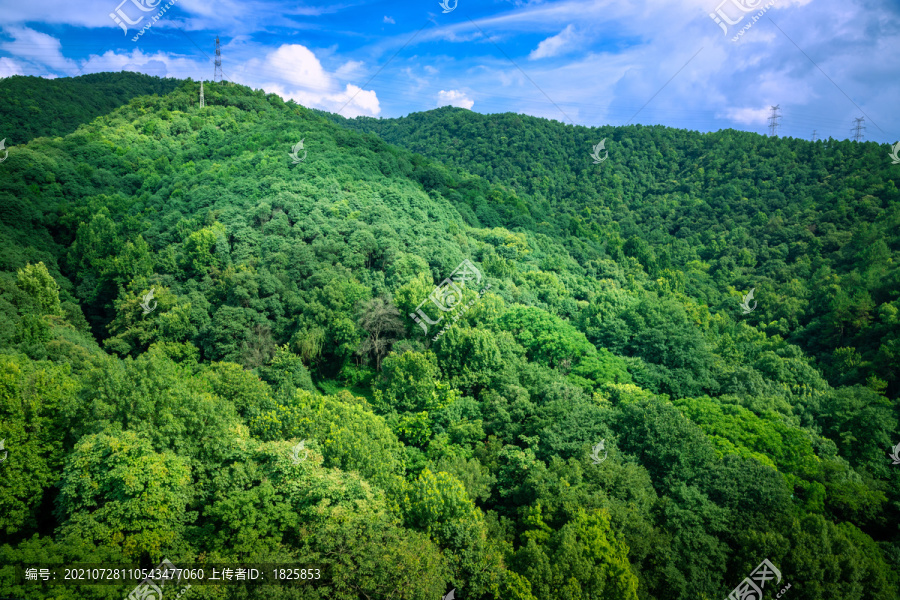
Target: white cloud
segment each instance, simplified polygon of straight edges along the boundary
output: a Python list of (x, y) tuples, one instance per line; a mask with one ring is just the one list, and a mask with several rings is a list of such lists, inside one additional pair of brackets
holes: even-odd
[(770, 113), (769, 108), (748, 107), (750, 108), (729, 108), (720, 115), (717, 115), (731, 120), (737, 123), (748, 126), (765, 124)]
[(27, 27), (12, 26), (4, 28), (3, 33), (12, 37), (14, 41), (5, 41), (0, 44), (0, 49), (14, 55), (18, 59), (36, 66), (64, 72), (70, 75), (76, 74), (78, 69), (76, 63), (62, 55), (60, 40), (51, 36)]
[[(369, 29), (400, 33), (366, 38), (353, 32), (327, 30), (327, 35), (286, 38), (292, 40), (311, 39), (309, 46), (281, 45), (284, 32), (292, 36), (304, 29), (325, 30), (322, 21), (305, 18), (304, 10), (330, 14), (349, 9), (346, 4), (294, 11), (285, 0), (178, 0), (177, 11), (168, 12), (153, 29), (181, 25), (208, 55), (216, 32), (229, 42), (223, 47), (225, 78), (334, 112), (349, 102), (342, 115), (380, 115), (379, 90), (384, 111), (392, 115), (433, 106), (433, 101), (472, 108), (477, 94), (480, 112), (520, 112), (583, 125), (641, 123), (705, 130), (733, 127), (763, 132), (771, 104), (782, 104), (782, 135), (808, 136), (814, 128), (820, 136), (846, 137), (854, 117), (867, 115), (867, 140), (895, 136), (898, 124), (895, 98), (900, 96), (900, 67), (896, 61), (871, 59), (892, 55), (900, 43), (894, 8), (869, 8), (865, 0), (780, 0), (734, 44), (708, 16), (720, 0), (553, 0), (509, 0), (506, 8), (474, 20), (437, 19), (438, 27), (426, 27), (410, 42), (413, 28), (383, 27), (398, 18), (369, 16)], [(121, 0), (100, 0), (89, 10), (68, 0), (41, 0), (40, 4), (0, 0), (7, 35), (0, 35), (0, 74), (73, 75), (82, 64), (84, 72), (134, 70), (177, 77), (212, 78), (213, 67), (179, 32), (152, 32), (153, 39), (179, 35), (179, 42), (162, 46), (174, 54), (145, 54), (123, 36), (108, 15)], [(27, 27), (56, 32), (42, 24), (109, 29), (123, 45), (116, 50), (85, 58), (81, 36), (62, 49), (57, 39)], [(461, 45), (451, 51), (431, 43), (437, 39)], [(387, 65), (365, 90), (359, 87), (383, 65)], [(388, 64), (389, 58), (408, 41), (410, 46)], [(78, 56), (76, 64), (62, 55)]]
[[(309, 27), (308, 18), (345, 10), (347, 5), (303, 6), (288, 0), (193, 0), (178, 0), (153, 27), (170, 27), (177, 21), (187, 31), (205, 30), (218, 32), (227, 37), (270, 30), (274, 21), (297, 29)], [(110, 32), (116, 32), (120, 39), (126, 39), (121, 30), (109, 16), (119, 5), (122, 0), (90, 0), (86, 2), (73, 2), (69, 0), (42, 0), (38, 2), (16, 2), (12, 0), (5, 0), (1, 3), (3, 23), (21, 25), (35, 23), (62, 25), (69, 27), (108, 28)], [(168, 4), (165, 0), (143, 0), (144, 6), (154, 6), (156, 10), (146, 13), (139, 10), (129, 1), (122, 5), (122, 10), (133, 19), (140, 15), (154, 16), (164, 4)], [(135, 26), (129, 26), (129, 39), (133, 34)]]
[(13, 75), (23, 75), (25, 74), (21, 66), (16, 62), (6, 57), (0, 57), (0, 78), (4, 78)]
[(333, 89), (333, 81), (331, 76), (326, 72), (313, 52), (304, 46), (297, 44), (283, 45), (269, 54), (263, 59), (250, 59), (245, 66), (245, 72), (261, 72), (277, 81), (290, 85), (298, 85), (308, 89), (324, 92)]
[[(359, 116), (378, 116), (381, 111), (380, 103), (375, 92), (371, 90), (363, 90), (357, 86), (348, 83), (343, 90), (325, 93), (299, 89), (295, 90), (289, 89), (279, 84), (267, 84), (262, 87), (268, 93), (274, 93), (286, 100), (291, 99), (304, 106), (316, 108), (339, 114), (348, 118)], [(245, 85), (249, 83), (241, 82)]]
[(558, 56), (576, 48), (578, 44), (579, 36), (575, 32), (573, 25), (569, 24), (563, 31), (556, 35), (541, 41), (536, 49), (530, 53), (529, 59), (534, 60), (544, 58)]
[[(898, 21), (894, 9), (873, 10), (862, 0), (778, 0), (770, 10), (747, 31), (740, 43), (733, 43), (709, 17), (718, 0), (643, 0), (634, 3), (611, 0), (564, 0), (528, 4), (519, 9), (491, 14), (472, 23), (467, 20), (424, 30), (416, 43), (438, 39), (456, 43), (476, 33), (478, 48), (440, 62), (439, 82), (455, 88), (460, 80), (470, 95), (478, 95), (479, 112), (512, 111), (583, 124), (656, 123), (704, 131), (730, 127), (764, 132), (770, 105), (782, 104), (782, 135), (807, 136), (813, 131), (846, 138), (854, 117), (866, 115), (867, 139), (880, 139), (899, 130), (891, 99), (900, 96), (900, 63), (872, 60), (872, 56), (889, 56), (900, 44), (900, 32), (884, 25)], [(531, 58), (558, 56), (549, 61), (522, 62), (515, 51), (521, 41), (540, 33), (541, 45), (530, 45)], [(483, 33), (492, 37), (528, 76), (485, 41)]]
[(347, 84), (345, 92), (328, 98), (327, 100), (335, 103), (335, 108), (330, 109), (333, 111), (340, 110), (336, 105), (339, 102), (346, 107), (340, 113), (350, 118), (361, 115), (376, 116), (381, 113), (380, 103), (374, 90), (364, 90), (352, 84)]
[(346, 84), (342, 87), (339, 81), (363, 70), (363, 63), (356, 61), (347, 61), (335, 73), (329, 73), (310, 49), (297, 43), (282, 46), (260, 59), (251, 59), (242, 65), (238, 65), (231, 75), (233, 81), (279, 95), (285, 99), (292, 99), (303, 105), (334, 112), (350, 118), (361, 115), (376, 116), (380, 114), (381, 106), (374, 90), (364, 90), (352, 84)]
[(449, 105), (467, 109), (471, 109), (474, 105), (474, 101), (468, 98), (465, 93), (458, 90), (453, 90), (447, 91), (441, 90), (438, 94), (438, 107)]
[(139, 65), (135, 63), (129, 63), (123, 66), (121, 70), (136, 72), (140, 72), (152, 76), (157, 76), (163, 78), (168, 75), (168, 70), (165, 62), (157, 59), (153, 59)]
[[(254, 88), (260, 88), (308, 106), (342, 114), (347, 117), (380, 115), (381, 107), (376, 92), (343, 82), (365, 70), (361, 61), (346, 61), (333, 73), (325, 69), (313, 51), (299, 44), (286, 44), (272, 50), (262, 58), (252, 58), (242, 62), (236, 56), (225, 71), (226, 79)], [(0, 49), (15, 53), (16, 60), (0, 56), (0, 77), (18, 74), (32, 74), (51, 75), (42, 71), (50, 69), (72, 75), (83, 73), (130, 71), (165, 77), (212, 79), (212, 67), (205, 60), (178, 56), (162, 52), (146, 54), (137, 46), (126, 52), (108, 51), (101, 55), (90, 55), (79, 65), (61, 55), (59, 40), (28, 28), (8, 27), (4, 32), (14, 40), (0, 43)], [(248, 48), (249, 53), (258, 53), (256, 48)]]
[(172, 56), (161, 52), (150, 54), (144, 54), (138, 47), (127, 53), (117, 53), (109, 50), (102, 55), (91, 55), (82, 65), (81, 73), (92, 73), (108, 71), (117, 72), (122, 70), (145, 73), (150, 75), (154, 75), (181, 78), (197, 78), (198, 74), (204, 72), (212, 76), (212, 68), (203, 63), (198, 64), (196, 60)]
[(360, 61), (348, 61), (339, 67), (334, 73), (335, 76), (340, 79), (348, 79), (352, 77), (360, 76), (360, 74), (364, 72), (364, 63)]

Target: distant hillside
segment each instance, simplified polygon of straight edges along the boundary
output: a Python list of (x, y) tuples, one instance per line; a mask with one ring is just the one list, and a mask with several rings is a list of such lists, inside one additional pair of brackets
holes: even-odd
[[(438, 599), (454, 588), (461, 600), (684, 600), (726, 598), (765, 558), (781, 572), (791, 600), (897, 600), (900, 577), (900, 472), (886, 456), (900, 434), (891, 386), (897, 381), (897, 190), (875, 153), (860, 145), (828, 151), (731, 131), (707, 136), (663, 128), (577, 129), (537, 119), (442, 110), (404, 123), (405, 135), (441, 161), (337, 125), (313, 110), (235, 84), (208, 84), (204, 109), (198, 106), (199, 83), (187, 80), (165, 96), (138, 96), (67, 135), (12, 146), (0, 169), (0, 441), (0, 596), (57, 600), (59, 587), (15, 580), (12, 567), (75, 563), (200, 565), (249, 562), (321, 567), (322, 580), (295, 586), (197, 586), (196, 597), (281, 600)], [(74, 588), (67, 597), (96, 600), (127, 597), (136, 582)], [(597, 165), (584, 155), (605, 136), (610, 158)], [(738, 306), (755, 286), (749, 315)]]
[[(634, 257), (664, 288), (693, 297), (715, 311), (736, 311), (740, 295), (754, 288), (758, 308), (744, 317), (770, 334), (785, 337), (816, 357), (833, 385), (860, 384), (900, 397), (900, 208), (900, 166), (890, 164), (887, 145), (831, 140), (812, 142), (728, 130), (707, 134), (658, 126), (583, 128), (518, 114), (485, 115), (458, 108), (446, 107), (397, 119), (345, 118), (329, 115), (330, 119), (354, 130), (376, 133), (386, 141), (481, 176), (510, 192), (495, 205), (472, 206), (482, 224), (508, 224), (513, 204), (522, 211), (513, 223), (540, 232), (547, 222), (569, 235), (565, 242), (577, 257), (583, 244), (596, 244), (611, 258)], [(590, 151), (603, 140), (600, 164), (595, 164)]]
[(48, 79), (31, 76), (13, 76), (0, 80), (0, 93), (4, 97), (0, 107), (0, 139), (6, 138), (6, 145), (20, 145), (40, 136), (62, 136), (72, 132), (79, 126), (122, 105), (137, 96), (169, 93), (179, 85), (179, 80), (123, 71), (118, 73), (102, 73), (85, 75), (74, 78)]

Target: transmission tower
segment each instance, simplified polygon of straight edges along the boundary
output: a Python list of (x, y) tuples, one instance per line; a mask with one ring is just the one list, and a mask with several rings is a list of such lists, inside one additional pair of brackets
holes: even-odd
[(775, 106), (771, 106), (772, 113), (769, 118), (769, 136), (777, 136), (777, 128), (779, 124), (778, 120), (782, 116), (778, 112), (780, 109), (780, 104)]
[(204, 93), (203, 83), (201, 80), (200, 95), (200, 107), (202, 108), (205, 106)]
[(221, 63), (221, 56), (220, 41), (217, 35), (215, 42), (215, 61), (214, 82), (221, 82), (223, 79)]
[(864, 122), (865, 118), (855, 118), (855, 124), (851, 131), (854, 137), (854, 141), (859, 142), (863, 136), (863, 132), (865, 129)]
[(813, 136), (812, 139), (813, 142), (817, 141), (817, 130), (814, 130), (812, 136)]

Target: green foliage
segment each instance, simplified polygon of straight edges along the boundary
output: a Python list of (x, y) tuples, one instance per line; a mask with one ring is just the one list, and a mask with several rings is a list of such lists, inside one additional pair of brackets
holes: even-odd
[(34, 313), (40, 315), (63, 315), (59, 297), (59, 286), (51, 276), (43, 262), (33, 265), (28, 265), (23, 269), (17, 270), (17, 285), (33, 300), (35, 307)]
[(440, 338), (435, 347), (435, 353), (441, 366), (445, 377), (456, 388), (475, 395), (492, 383), (504, 368), (501, 352), (497, 338), (491, 331), (456, 326), (452, 328)]
[(267, 366), (258, 368), (262, 379), (273, 387), (279, 399), (292, 397), (296, 390), (314, 391), (312, 380), (308, 370), (303, 363), (301, 357), (291, 353), (285, 345), (277, 349), (274, 356)]
[(855, 465), (879, 464), (886, 448), (893, 446), (891, 434), (898, 430), (898, 420), (896, 408), (889, 400), (872, 391), (861, 386), (853, 386), (832, 391), (826, 398), (818, 421), (822, 426), (823, 432), (834, 440), (843, 456)]
[[(900, 197), (879, 145), (829, 141), (830, 146), (730, 131), (704, 135), (658, 127), (573, 127), (516, 114), (482, 115), (449, 107), (399, 119), (343, 119), (234, 84), (206, 86), (207, 107), (198, 109), (198, 82), (161, 82), (130, 74), (102, 74), (69, 80), (5, 79), (0, 86), (17, 91), (0, 111), (13, 145), (0, 189), (0, 434), (9, 458), (0, 463), (0, 564), (14, 565), (171, 558), (323, 564), (331, 574), (321, 590), (266, 588), (266, 598), (438, 598), (453, 586), (461, 599), (636, 598), (651, 600), (725, 597), (764, 556), (778, 566), (799, 598), (895, 598), (898, 594), (900, 485), (887, 453), (898, 441)], [(478, 265), (486, 293), (464, 288), (461, 310), (439, 311), (429, 297), (465, 258)], [(620, 148), (600, 172), (584, 160), (584, 151), (604, 137)], [(98, 586), (71, 592), (83, 598), (123, 597), (128, 591)], [(33, 593), (13, 584), (8, 566), (0, 567), (0, 595)], [(307, 139), (308, 160), (293, 166), (285, 153), (300, 138)], [(746, 316), (737, 305), (751, 287), (759, 306)], [(427, 332), (410, 316), (421, 305), (433, 321)], [(604, 460), (597, 465), (589, 453), (602, 440)], [(49, 124), (45, 106), (56, 106), (60, 123)]]
[[(513, 560), (516, 570), (530, 581), (535, 597), (574, 599), (598, 598), (607, 599), (637, 599), (637, 580), (628, 563), (626, 546), (616, 538), (610, 527), (610, 517), (604, 510), (591, 513), (581, 511), (574, 519), (556, 532), (531, 536), (527, 544), (517, 552)], [(531, 527), (541, 527), (539, 521)]]
[(212, 393), (233, 405), (238, 414), (246, 420), (258, 415), (262, 412), (275, 409), (276, 404), (271, 394), (271, 388), (251, 373), (243, 369), (239, 365), (232, 363), (212, 363), (203, 369), (203, 375), (207, 381)]
[(251, 432), (262, 439), (270, 440), (277, 439), (310, 438), (315, 439), (323, 457), (325, 465), (347, 471), (356, 471), (363, 477), (384, 489), (393, 489), (405, 470), (403, 448), (383, 419), (374, 413), (363, 398), (354, 397), (346, 391), (337, 396), (316, 396), (301, 390), (297, 390), (289, 405), (277, 405), (274, 410), (264, 412), (250, 421)]
[(98, 544), (120, 547), (124, 555), (135, 559), (146, 553), (156, 556), (165, 551), (177, 550), (184, 545), (182, 537), (190, 516), (187, 509), (190, 498), (190, 469), (186, 460), (171, 452), (155, 453), (150, 441), (133, 432), (125, 432), (115, 436), (100, 434), (84, 436), (76, 445), (66, 464), (61, 480), (58, 508), (60, 518), (66, 521), (60, 533), (80, 537)]
[(494, 544), (490, 543), (481, 511), (470, 500), (462, 483), (450, 474), (443, 472), (434, 473), (425, 468), (414, 481), (408, 485), (403, 504), (404, 521), (409, 527), (424, 531), (446, 550), (458, 586), (479, 597), (498, 587), (502, 579), (500, 557)]
[(631, 377), (627, 371), (625, 363), (603, 348), (598, 351), (587, 339), (585, 335), (579, 331), (572, 325), (540, 309), (523, 307), (512, 309), (499, 319), (498, 323), (501, 328), (512, 333), (518, 343), (525, 348), (529, 360), (536, 361), (567, 373), (571, 372), (572, 378), (575, 382), (585, 381), (589, 389), (607, 382), (620, 383), (631, 383)]
[(698, 426), (686, 419), (674, 406), (655, 400), (623, 404), (617, 416), (615, 428), (620, 440), (620, 449), (635, 455), (639, 463), (646, 468), (658, 490), (664, 490), (679, 481), (688, 482), (694, 481), (713, 465), (716, 459), (714, 447)]
[(395, 353), (388, 356), (383, 363), (380, 376), (375, 383), (376, 402), (387, 411), (396, 411), (413, 412), (436, 409), (445, 403), (446, 385), (441, 383), (439, 379), (440, 374), (435, 355), (429, 351), (424, 353), (411, 351), (407, 351), (401, 354)]
[(216, 248), (225, 235), (225, 226), (220, 223), (216, 223), (212, 226), (190, 233), (184, 241), (182, 248), (184, 254), (183, 265), (186, 272), (196, 276), (201, 277), (209, 272), (213, 268), (221, 268), (225, 266)]
[(161, 78), (127, 71), (116, 73), (98, 73), (57, 80), (40, 77), (15, 75), (5, 78), (0, 85), (3, 95), (10, 100), (0, 111), (0, 129), (8, 136), (11, 143), (24, 144), (35, 137), (52, 137), (63, 136), (74, 131), (81, 125), (89, 122), (96, 117), (107, 113), (138, 96), (169, 93), (179, 85), (179, 81), (173, 78)]
[(0, 454), (4, 460), (0, 464), (0, 531), (7, 535), (30, 531), (46, 523), (47, 499), (51, 498), (51, 487), (59, 478), (64, 457), (63, 439), (67, 421), (59, 416), (60, 409), (73, 401), (78, 384), (67, 366), (59, 366), (46, 361), (30, 361), (23, 357), (0, 355), (0, 440), (4, 440), (4, 449)]

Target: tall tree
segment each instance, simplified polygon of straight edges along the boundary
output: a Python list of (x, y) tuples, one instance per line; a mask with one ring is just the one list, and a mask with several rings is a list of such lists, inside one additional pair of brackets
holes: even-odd
[(398, 310), (389, 299), (382, 297), (376, 297), (361, 304), (358, 313), (358, 325), (368, 333), (368, 337), (361, 342), (357, 351), (358, 355), (374, 357), (377, 371), (381, 369), (381, 363), (393, 344), (406, 332)]

